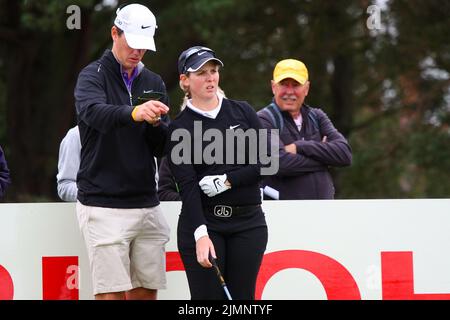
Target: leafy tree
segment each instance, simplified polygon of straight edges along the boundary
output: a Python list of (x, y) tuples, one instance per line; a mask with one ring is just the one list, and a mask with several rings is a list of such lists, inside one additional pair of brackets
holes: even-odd
[[(143, 60), (145, 64), (164, 78), (171, 98), (171, 117), (177, 114), (181, 100), (176, 63), (179, 53), (193, 45), (205, 45), (214, 49), (225, 65), (221, 72), (221, 85), (229, 97), (248, 101), (257, 109), (267, 105), (272, 97), (270, 82), (275, 62), (285, 58), (296, 58), (305, 62), (309, 69), (311, 89), (306, 103), (324, 109), (331, 117), (335, 126), (349, 138), (353, 149), (354, 163), (350, 168), (334, 170), (339, 198), (449, 197), (450, 191), (449, 170), (450, 75), (450, 51), (448, 38), (450, 2), (437, 0), (425, 1), (389, 0), (380, 8), (381, 29), (368, 29), (368, 6), (382, 3), (365, 0), (325, 1), (293, 0), (273, 1), (211, 0), (171, 1), (138, 1), (150, 7), (157, 17), (156, 52), (148, 52)], [(13, 183), (6, 201), (43, 201), (56, 200), (56, 171), (59, 144), (66, 131), (76, 123), (73, 92), (78, 73), (86, 64), (100, 56), (105, 49), (111, 46), (110, 29), (116, 8), (101, 0), (60, 1), (40, 0), (0, 1), (0, 144), (4, 147), (12, 173)], [(67, 29), (67, 7), (74, 4), (81, 8), (81, 29)]]

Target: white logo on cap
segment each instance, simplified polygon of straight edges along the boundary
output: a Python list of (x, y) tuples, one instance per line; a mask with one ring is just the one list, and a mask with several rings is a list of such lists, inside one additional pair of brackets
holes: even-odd
[(200, 56), (204, 54), (205, 52), (206, 54), (206, 51), (201, 52), (197, 53), (199, 57)]

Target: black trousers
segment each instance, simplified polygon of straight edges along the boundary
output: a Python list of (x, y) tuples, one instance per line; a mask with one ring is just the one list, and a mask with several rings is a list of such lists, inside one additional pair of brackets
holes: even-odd
[[(254, 300), (256, 281), (257, 277), (268, 239), (268, 233), (263, 212), (260, 208), (247, 214), (225, 218), (219, 218), (207, 215), (209, 236), (213, 243), (216, 251), (218, 265), (221, 271), (231, 295), (234, 300)], [(227, 298), (216, 274), (214, 268), (204, 268), (197, 262), (195, 241), (192, 227), (187, 219), (180, 215), (177, 232), (178, 248), (185, 268), (192, 300), (223, 300)]]

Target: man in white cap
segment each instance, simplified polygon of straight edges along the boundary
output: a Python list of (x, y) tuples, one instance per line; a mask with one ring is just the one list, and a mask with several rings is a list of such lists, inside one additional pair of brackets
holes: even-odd
[(160, 209), (155, 180), (155, 158), (162, 155), (167, 134), (166, 115), (169, 109), (165, 85), (160, 76), (145, 68), (141, 60), (147, 50), (156, 51), (154, 36), (157, 27), (155, 17), (147, 7), (139, 4), (130, 4), (116, 10), (117, 15), (111, 30), (113, 43), (112, 50), (107, 49), (99, 60), (91, 63), (80, 72), (75, 90), (76, 107), (81, 143), (80, 167), (77, 176), (77, 216), (86, 244), (92, 275), (95, 299), (156, 299), (158, 290), (166, 287), (165, 262), (165, 245), (169, 238), (169, 228)]

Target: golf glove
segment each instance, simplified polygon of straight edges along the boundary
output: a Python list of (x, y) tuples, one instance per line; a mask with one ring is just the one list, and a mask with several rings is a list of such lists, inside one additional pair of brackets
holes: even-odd
[(222, 174), (224, 175), (214, 175), (206, 176), (200, 180), (199, 185), (202, 190), (207, 196), (212, 197), (225, 191), (231, 188), (224, 183), (227, 179), (227, 174)]

